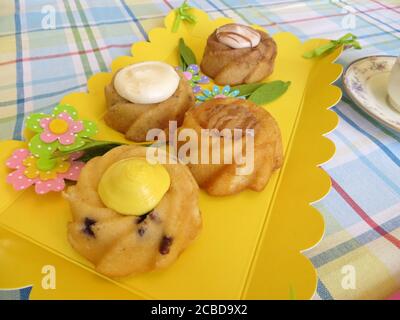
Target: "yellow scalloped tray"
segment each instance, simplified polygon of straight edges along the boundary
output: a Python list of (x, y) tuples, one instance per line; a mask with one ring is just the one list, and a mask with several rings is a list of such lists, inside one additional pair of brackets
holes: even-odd
[[(249, 191), (231, 197), (212, 197), (201, 192), (200, 205), (204, 221), (203, 231), (193, 245), (168, 269), (137, 276), (114, 280), (105, 278), (94, 271), (90, 263), (76, 253), (67, 242), (66, 227), (71, 218), (68, 205), (59, 194), (37, 195), (31, 190), (17, 192), (4, 182), (8, 169), (0, 165), (0, 288), (15, 288), (33, 284), (31, 299), (71, 298), (125, 298), (193, 299), (288, 299), (294, 296), (298, 299), (309, 299), (315, 291), (317, 279), (313, 266), (300, 252), (316, 244), (322, 236), (324, 228), (323, 218), (308, 204), (326, 195), (331, 181), (318, 165), (328, 160), (334, 153), (334, 144), (322, 136), (337, 125), (337, 116), (327, 109), (341, 99), (341, 90), (332, 84), (342, 73), (342, 67), (334, 62), (342, 50), (338, 50), (323, 58), (311, 60), (302, 59), (302, 53), (325, 42), (321, 40), (312, 40), (303, 44), (291, 33), (279, 33), (274, 36), (279, 51), (274, 74), (269, 80), (283, 80), (292, 82), (290, 89), (282, 98), (264, 107), (277, 119), (281, 128), (286, 155), (284, 167), (274, 175), (265, 190), (260, 193)], [(134, 43), (131, 56), (121, 57), (112, 62), (112, 72), (96, 74), (88, 81), (88, 93), (75, 93), (67, 95), (61, 102), (73, 104), (79, 111), (81, 118), (96, 120), (101, 131), (96, 138), (127, 142), (122, 135), (107, 127), (102, 120), (106, 107), (104, 89), (118, 69), (132, 63), (150, 60), (161, 60), (177, 66), (177, 43), (182, 36), (200, 61), (208, 36), (217, 27), (233, 21), (225, 18), (212, 20), (202, 11), (194, 10), (199, 22), (195, 25), (182, 25), (178, 33), (170, 33), (174, 17), (173, 11), (165, 19), (165, 27), (149, 31), (149, 42)], [(57, 273), (57, 290), (46, 290), (41, 287), (43, 265), (55, 265)], [(14, 148), (23, 146), (24, 142), (9, 141), (1, 143), (0, 163), (4, 163)]]

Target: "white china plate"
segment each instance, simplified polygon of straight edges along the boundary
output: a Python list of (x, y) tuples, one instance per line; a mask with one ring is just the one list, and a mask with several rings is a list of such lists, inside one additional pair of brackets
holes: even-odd
[[(388, 99), (387, 89), (391, 70), (396, 60), (395, 56), (371, 56), (354, 61), (347, 69), (344, 74), (343, 79), (344, 88), (348, 96), (362, 109), (374, 118), (396, 131), (400, 131), (400, 112), (391, 106)], [(400, 83), (399, 88), (400, 91)]]

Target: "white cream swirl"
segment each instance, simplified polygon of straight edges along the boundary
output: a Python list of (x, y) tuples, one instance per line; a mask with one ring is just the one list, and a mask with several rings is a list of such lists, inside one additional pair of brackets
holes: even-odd
[(219, 42), (224, 44), (234, 49), (249, 48), (257, 47), (261, 40), (261, 37), (259, 33), (251, 27), (239, 24), (232, 24), (228, 24), (221, 27), (216, 30), (216, 36)]
[(150, 104), (163, 102), (172, 96), (178, 88), (180, 80), (179, 76), (172, 66), (162, 62), (152, 61), (130, 65), (120, 70), (115, 77), (114, 82), (115, 89), (120, 96), (133, 103), (144, 104)]

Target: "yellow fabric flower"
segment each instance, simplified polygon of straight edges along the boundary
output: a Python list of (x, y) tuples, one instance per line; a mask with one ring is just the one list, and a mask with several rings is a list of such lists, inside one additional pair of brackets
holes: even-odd
[(37, 164), (37, 159), (33, 156), (29, 156), (23, 161), (23, 165), (27, 168), (26, 169), (23, 174), (30, 179), (34, 179), (38, 177), (43, 181), (45, 181), (57, 178), (57, 174), (62, 173), (66, 173), (70, 168), (70, 162), (62, 158), (56, 158), (56, 164), (53, 169), (46, 171), (42, 171), (38, 169)]

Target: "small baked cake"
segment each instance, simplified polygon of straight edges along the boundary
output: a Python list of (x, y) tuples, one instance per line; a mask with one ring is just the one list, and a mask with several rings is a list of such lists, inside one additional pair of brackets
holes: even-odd
[(149, 130), (154, 129), (159, 129), (163, 130), (168, 128), (169, 121), (176, 120), (179, 126), (182, 122), (185, 112), (195, 104), (195, 98), (193, 94), (191, 86), (180, 71), (176, 71), (172, 66), (162, 62), (144, 62), (125, 67), (117, 72), (110, 83), (105, 89), (105, 93), (107, 105), (107, 112), (104, 119), (107, 125), (116, 130), (125, 134), (126, 138), (132, 141), (138, 142), (142, 142), (146, 141), (146, 136)]
[[(199, 186), (211, 195), (220, 196), (235, 194), (246, 189), (261, 191), (267, 184), (272, 174), (283, 165), (283, 154), (281, 134), (278, 124), (275, 120), (267, 111), (248, 100), (231, 98), (210, 100), (187, 112), (182, 126), (179, 130), (189, 128), (195, 130), (200, 140), (195, 146), (198, 163), (189, 162), (188, 166)], [(209, 138), (201, 133), (203, 129), (209, 130)], [(219, 163), (213, 160), (213, 154), (219, 155)], [(225, 159), (225, 154), (232, 155)], [(208, 162), (201, 160), (208, 157)], [(193, 143), (189, 141), (184, 144)], [(206, 138), (208, 142), (204, 143)], [(203, 157), (205, 153), (209, 154)]]
[(201, 219), (198, 203), (199, 190), (196, 182), (187, 167), (181, 164), (150, 164), (146, 159), (146, 148), (139, 146), (121, 146), (110, 151), (103, 156), (94, 158), (84, 167), (76, 185), (68, 188), (65, 195), (70, 204), (73, 219), (68, 228), (68, 240), (75, 250), (94, 264), (98, 272), (111, 277), (118, 277), (137, 274), (169, 266), (175, 261), (182, 252), (197, 236), (201, 228)]
[(273, 73), (275, 60), (277, 53), (277, 47), (275, 41), (266, 33), (241, 24), (228, 24), (219, 28), (209, 36), (201, 64), (201, 68), (203, 72), (214, 80), (214, 82), (220, 85), (236, 85), (253, 83), (258, 82), (266, 78)]

